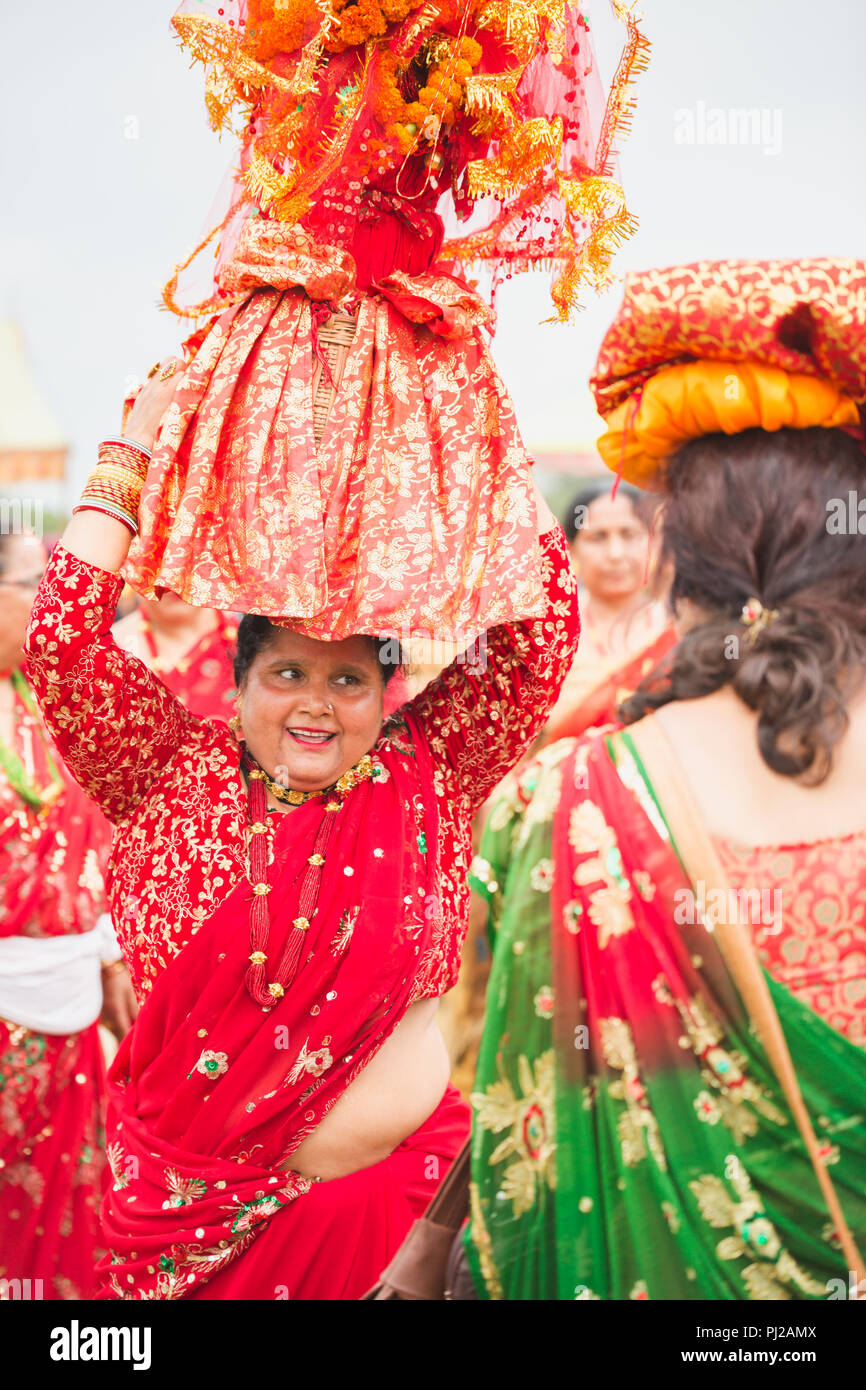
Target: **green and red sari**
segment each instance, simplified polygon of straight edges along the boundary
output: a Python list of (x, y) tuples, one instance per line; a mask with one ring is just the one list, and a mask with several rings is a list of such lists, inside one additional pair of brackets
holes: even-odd
[[(474, 1279), (481, 1298), (538, 1300), (605, 1299), (721, 1300), (846, 1298), (852, 1281), (798, 1128), (712, 934), (701, 921), (680, 926), (691, 890), (661, 805), (628, 731), (554, 744), (509, 780), (490, 817), (472, 883), (488, 899), (494, 954), (473, 1104), (472, 1216), (465, 1240)], [(766, 975), (801, 1087), (848, 1224), (862, 1251), (866, 1240), (866, 1055), (793, 993)], [(866, 926), (850, 923), (866, 944)]]

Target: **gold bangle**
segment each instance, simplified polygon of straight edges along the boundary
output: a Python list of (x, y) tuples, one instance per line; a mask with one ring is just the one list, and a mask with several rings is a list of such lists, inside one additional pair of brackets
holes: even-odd
[(90, 499), (109, 501), (121, 506), (135, 517), (137, 513), (143, 490), (143, 483), (140, 478), (126, 471), (115, 470), (104, 465), (95, 469), (88, 479), (80, 500), (85, 501)]
[(109, 463), (125, 467), (137, 474), (144, 483), (151, 460), (151, 453), (143, 447), (131, 441), (109, 440), (101, 442), (98, 452), (98, 465)]
[(111, 464), (101, 464), (89, 475), (93, 479), (105, 478), (129, 486), (134, 486), (139, 490), (143, 488), (143, 479), (136, 473), (119, 465)]
[(127, 969), (125, 959), (121, 958), (117, 960), (101, 966), (101, 973), (106, 977), (111, 976)]

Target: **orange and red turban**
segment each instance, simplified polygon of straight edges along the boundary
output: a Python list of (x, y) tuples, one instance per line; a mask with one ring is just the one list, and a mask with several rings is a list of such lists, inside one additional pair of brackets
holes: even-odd
[(690, 439), (712, 432), (736, 433), (756, 426), (771, 431), (781, 428), (842, 427), (863, 440), (866, 417), (866, 262), (836, 259), (761, 262), (706, 262), (628, 275), (623, 303), (603, 341), (591, 385), (608, 431), (597, 442), (607, 467), (643, 489), (663, 491), (666, 459)]

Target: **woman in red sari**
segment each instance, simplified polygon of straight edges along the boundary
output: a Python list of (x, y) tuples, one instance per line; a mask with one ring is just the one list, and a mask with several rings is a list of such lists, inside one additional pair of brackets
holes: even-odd
[(0, 1296), (63, 1299), (90, 1297), (95, 1290), (93, 1267), (99, 1245), (98, 1209), (104, 1185), (105, 1072), (98, 1029), (100, 1015), (120, 1037), (130, 1025), (134, 1001), (113, 933), (104, 914), (104, 874), (110, 845), (111, 827), (70, 777), (43, 726), (21, 667), (28, 613), (46, 561), (42, 544), (34, 535), (0, 535), (0, 948)]
[[(483, 661), (458, 660), (383, 729), (383, 645), (364, 635), (328, 643), (251, 616), (240, 625), (237, 668), (239, 732), (194, 718), (144, 666), (118, 649), (109, 632), (131, 531), (108, 502), (102, 515), (88, 505), (74, 516), (41, 584), (27, 640), (29, 672), (45, 714), (75, 775), (117, 826), (110, 880), (113, 915), (143, 1008), (112, 1069), (108, 1152), (115, 1178), (102, 1215), (109, 1257), (102, 1270), (107, 1298), (357, 1298), (372, 1284), (443, 1175), (469, 1128), (466, 1108), (448, 1084), (448, 1058), (434, 1022), (437, 1000), (454, 983), (466, 921), (472, 813), (540, 729), (573, 655), (578, 629), (575, 587), (561, 530), (539, 503), (547, 608), (545, 619), (490, 630)], [(105, 446), (113, 460), (147, 452), (171, 393), (171, 380), (148, 383), (127, 422), (131, 444)]]
[(160, 600), (140, 598), (136, 609), (114, 625), (114, 637), (118, 644), (153, 670), (175, 695), (198, 717), (229, 719), (233, 712), (234, 690), (233, 662), (237, 635), (237, 617), (214, 610), (192, 607), (172, 593), (165, 593)]

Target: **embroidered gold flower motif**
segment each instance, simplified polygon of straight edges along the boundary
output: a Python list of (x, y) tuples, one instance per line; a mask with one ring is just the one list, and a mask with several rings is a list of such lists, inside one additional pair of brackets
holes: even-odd
[(608, 1066), (623, 1075), (608, 1084), (608, 1093), (615, 1100), (624, 1102), (626, 1108), (620, 1113), (617, 1123), (623, 1161), (628, 1166), (636, 1166), (650, 1154), (658, 1167), (663, 1171), (667, 1169), (667, 1162), (656, 1117), (651, 1108), (645, 1087), (641, 1081), (633, 1037), (628, 1022), (613, 1015), (599, 1020), (599, 1030), (602, 1054)]
[(328, 1047), (324, 1045), (312, 1051), (309, 1050), (309, 1037), (305, 1042), (289, 1074), (289, 1083), (294, 1085), (306, 1073), (315, 1077), (320, 1077), (333, 1063), (333, 1057)]
[(607, 824), (600, 808), (595, 803), (585, 800), (572, 810), (569, 820), (569, 842), (575, 853), (582, 854), (600, 851), (605, 852), (616, 844), (616, 838), (613, 829)]
[(474, 1093), (471, 1098), (480, 1126), (496, 1134), (510, 1128), (510, 1133), (495, 1147), (488, 1160), (491, 1166), (511, 1160), (504, 1169), (500, 1189), (506, 1200), (512, 1201), (515, 1218), (531, 1209), (541, 1183), (554, 1190), (556, 1178), (554, 1162), (555, 1147), (553, 1102), (554, 1080), (554, 1051), (549, 1050), (538, 1057), (533, 1065), (523, 1054), (517, 1059), (518, 1076), (522, 1094), (516, 1094), (509, 1080), (503, 1077), (481, 1093)]
[(598, 928), (598, 945), (603, 950), (612, 938), (627, 934), (634, 926), (634, 920), (628, 904), (628, 896), (617, 886), (612, 884), (608, 887), (598, 889), (591, 894), (588, 912), (589, 918)]
[(582, 904), (577, 900), (573, 899), (564, 905), (563, 914), (563, 923), (566, 929), (570, 934), (577, 935), (580, 930), (580, 923), (583, 911)]
[(742, 1161), (733, 1154), (726, 1159), (726, 1171), (733, 1196), (722, 1178), (710, 1173), (688, 1184), (696, 1198), (701, 1216), (713, 1228), (731, 1227), (735, 1233), (721, 1238), (716, 1248), (719, 1258), (726, 1260), (748, 1258), (751, 1262), (739, 1271), (751, 1299), (786, 1299), (791, 1296), (786, 1285), (792, 1285), (811, 1296), (826, 1297), (826, 1287), (801, 1267), (784, 1247), (775, 1228), (766, 1216), (761, 1199), (753, 1189)]
[(123, 1168), (124, 1152), (120, 1143), (114, 1142), (107, 1146), (106, 1153), (113, 1178), (113, 1191), (123, 1191), (129, 1184), (130, 1176)]
[(669, 1007), (673, 1007), (674, 1003), (674, 999), (664, 974), (659, 974), (653, 980), (651, 986), (653, 994), (658, 1002)]
[(704, 1089), (693, 1099), (693, 1106), (699, 1119), (711, 1125), (717, 1124), (721, 1118), (721, 1112), (715, 1098)]
[(163, 1210), (187, 1206), (200, 1199), (206, 1194), (206, 1185), (203, 1180), (195, 1178), (183, 1178), (175, 1169), (165, 1169), (164, 1174), (165, 1185), (170, 1195), (168, 1199), (161, 1204)]
[(661, 1209), (664, 1216), (672, 1233), (675, 1234), (680, 1230), (680, 1218), (674, 1205), (669, 1201), (666, 1200), (661, 1202)]
[(226, 1053), (209, 1050), (203, 1050), (194, 1069), (207, 1077), (216, 1078), (228, 1071), (228, 1059)]

